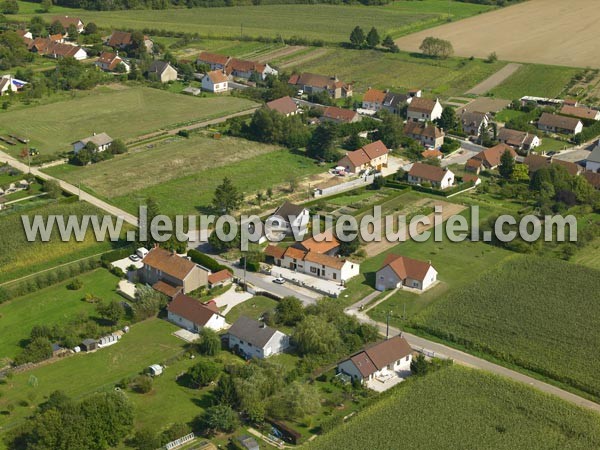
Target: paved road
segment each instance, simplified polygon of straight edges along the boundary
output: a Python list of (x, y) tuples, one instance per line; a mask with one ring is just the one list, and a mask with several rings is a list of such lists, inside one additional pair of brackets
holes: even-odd
[(128, 223), (137, 227), (138, 225), (138, 221), (137, 217), (103, 201), (81, 190), (76, 186), (51, 176), (33, 167), (29, 170), (28, 166), (9, 155), (0, 151), (0, 162), (6, 162), (24, 173), (30, 173), (38, 177), (43, 180), (54, 180), (58, 182), (63, 190), (74, 195), (79, 195), (80, 200), (83, 200), (112, 215), (123, 218), (124, 222)]
[[(423, 338), (409, 333), (403, 332), (399, 329), (394, 327), (389, 327), (390, 336), (395, 335), (402, 334), (410, 344), (412, 348), (419, 351), (424, 349), (440, 358), (451, 359), (457, 363), (466, 366), (490, 372), (528, 385), (546, 393), (551, 394), (571, 403), (598, 413), (600, 413), (600, 404), (591, 401), (554, 386), (518, 372), (444, 345)], [(386, 324), (382, 323), (376, 322), (367, 316), (366, 311), (360, 311), (360, 306), (364, 305), (374, 297), (370, 298), (366, 298), (344, 310), (347, 314), (356, 316), (361, 322), (368, 323), (377, 326), (381, 334), (386, 335)]]

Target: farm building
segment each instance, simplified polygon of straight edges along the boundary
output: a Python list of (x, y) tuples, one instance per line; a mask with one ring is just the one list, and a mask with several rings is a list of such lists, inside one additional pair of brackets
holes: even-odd
[(86, 351), (87, 352), (93, 351), (98, 349), (98, 344), (96, 340), (92, 339), (86, 339), (82, 342), (81, 346), (82, 350)]
[(325, 92), (334, 99), (352, 97), (353, 93), (353, 85), (347, 84), (340, 80), (335, 75), (330, 77), (326, 76), (309, 73), (293, 74), (288, 81), (288, 84), (292, 85), (307, 94), (316, 94), (320, 92)]
[(453, 172), (446, 168), (442, 168), (428, 164), (420, 163), (417, 162), (413, 164), (408, 174), (408, 178), (407, 179), (409, 183), (421, 185), (424, 183), (429, 183), (433, 188), (446, 189), (454, 184), (455, 176)]
[(413, 352), (407, 341), (402, 336), (396, 336), (389, 339), (369, 347), (357, 353), (337, 365), (337, 372), (345, 374), (367, 386), (374, 382), (380, 382), (384, 383), (391, 378), (395, 378), (404, 373), (410, 371), (410, 367)]
[(163, 368), (161, 365), (157, 364), (154, 364), (148, 367), (148, 373), (152, 376), (154, 377), (159, 376), (163, 373)]
[(289, 346), (289, 336), (279, 331), (268, 326), (262, 322), (257, 321), (244, 316), (241, 316), (231, 327), (227, 333), (229, 344), (229, 349), (239, 352), (248, 358), (254, 357), (261, 359), (284, 352)]
[(386, 257), (381, 268), (376, 272), (375, 279), (375, 288), (380, 291), (399, 288), (403, 287), (407, 287), (423, 291), (426, 290), (436, 282), (438, 273), (431, 263), (417, 260), (399, 255), (390, 254)]
[(217, 331), (221, 330), (226, 327), (225, 317), (219, 313), (218, 308), (212, 303), (204, 304), (195, 298), (189, 297), (183, 294), (178, 294), (167, 307), (169, 321), (181, 327), (193, 332), (197, 332), (204, 328), (208, 328)]

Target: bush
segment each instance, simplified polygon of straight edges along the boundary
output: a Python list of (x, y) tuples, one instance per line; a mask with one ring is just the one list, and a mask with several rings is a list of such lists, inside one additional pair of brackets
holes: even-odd
[(83, 287), (83, 283), (78, 278), (74, 278), (66, 287), (70, 290), (78, 290), (82, 288)]
[(134, 391), (138, 393), (144, 394), (150, 392), (153, 386), (153, 380), (151, 376), (145, 375), (138, 375), (133, 381), (131, 386)]
[(212, 271), (213, 272), (217, 272), (221, 270), (226, 270), (231, 271), (228, 267), (220, 264), (215, 260), (209, 256), (203, 253), (193, 249), (190, 249), (187, 254), (191, 259), (194, 262)]

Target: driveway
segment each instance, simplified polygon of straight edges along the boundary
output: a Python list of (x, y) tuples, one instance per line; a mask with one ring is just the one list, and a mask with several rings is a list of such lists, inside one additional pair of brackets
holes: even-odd
[(479, 153), (479, 150), (474, 151), (470, 149), (461, 147), (462, 148), (442, 159), (441, 164), (442, 167), (446, 167), (457, 164), (461, 165), (466, 164), (467, 160)]
[(237, 285), (232, 285), (230, 289), (213, 300), (219, 308), (224, 308), (221, 312), (222, 315), (226, 315), (230, 312), (232, 308), (244, 302), (253, 297), (253, 295), (247, 292), (236, 292)]

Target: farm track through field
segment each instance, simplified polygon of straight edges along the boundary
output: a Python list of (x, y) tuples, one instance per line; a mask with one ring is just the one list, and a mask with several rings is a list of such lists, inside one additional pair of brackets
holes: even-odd
[(522, 64), (513, 63), (509, 63), (504, 67), (494, 74), (485, 80), (478, 84), (465, 93), (468, 94), (483, 95), (494, 88), (500, 84), (512, 75), (522, 67)]
[(418, 52), (423, 39), (430, 36), (449, 40), (452, 44), (456, 54), (465, 57), (473, 56), (483, 58), (487, 57), (491, 52), (496, 52), (500, 60), (574, 67), (600, 67), (600, 58), (598, 58), (598, 23), (600, 19), (600, 10), (597, 0), (532, 0), (450, 23), (406, 36), (395, 41), (402, 50)]
[(329, 50), (325, 48), (320, 48), (313, 51), (298, 58), (287, 61), (283, 64), (280, 65), (280, 68), (283, 69), (299, 65), (313, 60), (321, 57), (327, 54)]

